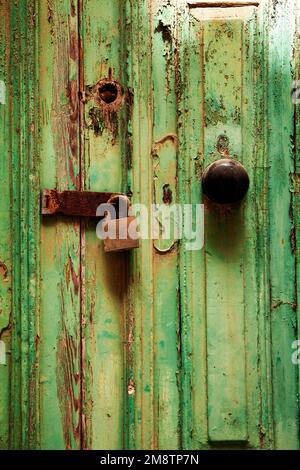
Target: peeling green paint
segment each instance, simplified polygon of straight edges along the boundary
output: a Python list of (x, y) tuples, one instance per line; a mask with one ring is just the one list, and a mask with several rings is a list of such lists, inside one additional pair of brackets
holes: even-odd
[[(200, 7), (190, 9), (185, 2), (155, 0), (127, 1), (111, 0), (109, 7), (96, 0), (0, 1), (0, 99), (2, 195), (0, 201), (0, 448), (95, 449), (143, 448), (174, 449), (248, 448), (299, 449), (299, 368), (292, 363), (292, 344), (298, 338), (299, 246), (299, 104), (294, 105), (291, 98), (294, 80), (299, 80), (299, 19), (294, 0), (266, 0), (261, 7), (240, 7), (238, 16), (226, 9), (227, 18), (204, 16)], [(134, 254), (107, 255), (95, 234), (95, 222), (57, 216), (50, 220), (40, 216), (40, 190), (48, 188), (124, 192), (142, 204), (202, 203), (201, 176), (206, 165), (224, 156), (241, 160), (249, 172), (251, 184), (247, 198), (239, 208), (220, 211), (206, 204), (206, 230), (204, 250), (186, 252), (184, 240), (144, 240)], [(120, 86), (115, 107), (104, 107), (98, 88), (103, 80)]]

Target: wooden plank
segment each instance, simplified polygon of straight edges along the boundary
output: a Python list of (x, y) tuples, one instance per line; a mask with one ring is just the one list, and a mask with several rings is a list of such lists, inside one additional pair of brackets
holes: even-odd
[[(134, 254), (128, 259), (127, 274), (128, 284), (126, 300), (126, 318), (124, 322), (124, 336), (126, 340), (126, 347), (124, 357), (124, 383), (127, 385), (124, 388), (124, 436), (123, 445), (125, 449), (134, 449), (136, 446), (136, 402), (137, 390), (135, 384), (136, 371), (135, 366), (135, 326), (134, 303), (134, 264), (138, 258)], [(132, 35), (132, 2), (126, 1), (120, 11), (121, 37), (121, 55), (124, 63), (123, 76), (126, 77), (127, 84), (131, 92), (131, 104), (123, 114), (123, 125), (127, 131), (123, 135), (123, 184), (126, 186), (129, 193), (133, 193), (133, 139), (132, 132), (133, 106), (136, 101), (134, 94), (131, 63)]]
[[(124, 441), (125, 391), (128, 385), (125, 378), (125, 365), (126, 343), (125, 333), (126, 311), (126, 299), (128, 284), (126, 273), (128, 266), (128, 258), (126, 253), (121, 254), (105, 253), (103, 245), (97, 238), (95, 224), (91, 221), (82, 224), (82, 237), (81, 248), (82, 264), (81, 279), (85, 286), (82, 296), (82, 319), (83, 407), (83, 448), (104, 449), (121, 449)], [(106, 106), (96, 97), (91, 97), (82, 106), (82, 189), (94, 191), (112, 191), (119, 192), (125, 189), (124, 170), (123, 136), (126, 129), (123, 119), (125, 97), (123, 95), (117, 107), (112, 103)], [(81, 22), (80, 26), (82, 46), (81, 90), (87, 92), (95, 87), (102, 80), (116, 81), (126, 94), (126, 83), (123, 74), (123, 65), (126, 61), (122, 56), (120, 17), (122, 9), (120, 2), (115, 0), (107, 6), (107, 2), (95, 0), (82, 0), (81, 5)]]
[[(206, 234), (205, 250), (206, 256), (206, 292), (207, 338), (208, 390), (208, 425), (209, 439), (214, 442), (223, 441), (241, 441), (247, 441), (246, 381), (245, 372), (245, 357), (243, 271), (243, 238), (244, 224), (241, 210), (234, 208), (227, 212), (206, 207), (206, 220), (205, 224)], [(212, 21), (203, 23), (203, 52), (204, 62), (203, 66), (205, 102), (205, 123), (204, 138), (205, 166), (212, 162), (212, 157), (218, 158), (218, 143), (223, 137), (228, 143), (227, 151), (237, 159), (241, 159), (241, 133), (242, 59), (242, 25), (241, 21)], [(222, 390), (221, 396), (218, 390)]]
[(36, 356), (36, 342), (39, 296), (39, 274), (38, 265), (39, 255), (35, 248), (39, 245), (39, 232), (38, 211), (39, 187), (35, 172), (38, 166), (36, 147), (37, 117), (36, 94), (37, 84), (36, 61), (36, 24), (35, 19), (36, 5), (34, 0), (25, 2), (2, 3), (1, 14), (3, 40), (0, 45), (6, 48), (1, 57), (1, 67), (7, 61), (4, 73), (6, 83), (1, 88), (1, 118), (5, 117), (3, 124), (5, 142), (1, 146), (3, 153), (1, 172), (3, 176), (3, 198), (1, 202), (1, 210), (6, 209), (1, 218), (4, 225), (1, 230), (1, 239), (5, 245), (5, 253), (0, 253), (3, 280), (1, 296), (2, 324), (0, 320), (0, 340), (5, 342), (5, 361), (10, 367), (2, 364), (10, 374), (10, 379), (3, 374), (3, 384), (2, 393), (7, 395), (9, 386), (9, 402), (0, 404), (6, 408), (0, 413), (3, 417), (3, 434), (8, 429), (5, 420), (9, 418), (9, 431), (5, 438), (7, 447), (14, 448), (26, 448), (38, 446), (38, 435), (37, 426), (38, 422)]
[[(219, 268), (217, 286), (223, 283), (221, 271), (224, 267), (224, 262), (215, 258), (223, 245), (220, 227), (224, 228), (224, 220), (232, 218), (231, 223), (227, 221), (230, 228), (230, 241), (225, 247), (226, 252), (231, 247), (229, 259), (227, 263), (235, 276), (239, 277), (240, 265), (243, 273), (235, 292), (230, 294), (232, 288), (228, 286), (230, 301), (236, 303), (236, 292), (240, 292), (242, 298), (239, 309), (244, 316), (245, 323), (236, 337), (245, 354), (244, 370), (241, 363), (242, 374), (239, 370), (237, 377), (241, 377), (245, 394), (241, 414), (244, 420), (242, 427), (246, 424), (247, 428), (244, 438), (251, 447), (267, 446), (270, 433), (268, 426), (267, 376), (268, 372), (265, 362), (267, 354), (265, 347), (269, 340), (268, 329), (264, 325), (264, 331), (257, 331), (263, 322), (261, 318), (257, 321), (257, 309), (256, 302), (260, 302), (260, 307), (264, 312), (268, 304), (265, 299), (266, 291), (258, 277), (258, 260), (267, 253), (267, 246), (265, 242), (265, 234), (266, 222), (264, 218), (264, 230), (257, 234), (253, 232), (253, 226), (257, 225), (256, 193), (260, 194), (264, 187), (264, 179), (260, 177), (265, 173), (260, 170), (262, 163), (261, 159), (264, 154), (261, 150), (264, 144), (263, 135), (257, 135), (257, 130), (263, 126), (257, 123), (257, 110), (262, 108), (260, 104), (262, 90), (257, 83), (262, 83), (261, 68), (257, 66), (261, 61), (259, 54), (260, 49), (255, 18), (247, 22), (249, 11), (245, 11), (244, 19), (241, 25), (240, 36), (241, 53), (237, 48), (237, 57), (240, 53), (243, 61), (243, 74), (235, 73), (230, 75), (230, 83), (234, 76), (236, 81), (240, 75), (240, 88), (244, 89), (241, 95), (237, 85), (231, 93), (227, 89), (232, 83), (214, 88), (211, 75), (217, 83), (220, 71), (226, 69), (229, 63), (234, 67), (234, 60), (229, 62), (225, 60), (223, 65), (219, 67), (216, 59), (212, 61), (212, 68), (217, 67), (218, 73), (210, 75), (206, 69), (204, 76), (205, 82), (203, 82), (198, 70), (202, 68), (201, 62), (205, 62), (209, 56), (200, 51), (203, 40), (201, 36), (201, 26), (209, 25), (212, 19), (208, 20), (204, 24), (190, 18), (190, 32), (185, 35), (182, 40), (184, 44), (189, 44), (187, 37), (191, 38), (191, 47), (182, 48), (182, 65), (186, 89), (180, 98), (182, 114), (184, 110), (188, 109), (191, 116), (183, 118), (180, 122), (187, 120), (186, 127), (183, 122), (180, 127), (182, 134), (180, 140), (185, 156), (191, 144), (190, 139), (186, 142), (185, 137), (188, 129), (193, 129), (194, 142), (195, 148), (193, 156), (192, 172), (197, 174), (198, 182), (203, 170), (203, 154), (205, 150), (207, 164), (219, 157), (213, 137), (219, 135), (222, 126), (228, 134), (232, 133), (230, 141), (235, 155), (244, 162), (251, 176), (251, 182), (256, 180), (260, 186), (256, 187), (254, 182), (250, 189), (244, 214), (241, 214), (241, 222), (232, 214), (224, 215), (221, 226), (217, 216), (215, 216), (215, 223), (219, 228), (206, 233), (206, 243), (211, 245), (209, 266), (215, 263), (219, 263)], [(183, 316), (183, 348), (191, 359), (185, 359), (183, 374), (185, 381), (183, 385), (183, 398), (187, 405), (183, 410), (183, 436), (189, 446), (208, 446), (213, 447), (214, 443), (207, 442), (205, 418), (201, 428), (196, 423), (193, 419), (200, 407), (205, 408), (205, 380), (206, 372), (205, 357), (206, 351), (205, 336), (193, 342), (184, 333), (185, 327), (188, 331), (193, 330), (193, 321), (197, 321), (199, 326), (198, 335), (201, 330), (201, 314), (205, 325), (204, 304), (203, 304), (205, 284), (201, 283), (202, 272), (206, 273), (206, 281), (210, 286), (211, 271), (208, 267), (206, 254), (206, 269), (202, 268), (198, 275), (198, 286), (197, 294), (190, 290), (190, 295), (186, 294), (191, 283), (184, 280), (189, 274), (183, 275), (181, 283)], [(228, 111), (226, 122), (216, 123), (214, 119), (222, 121), (222, 113), (214, 114), (216, 102), (212, 102), (207, 113), (207, 107), (202, 107), (203, 92), (201, 88), (202, 83), (207, 83), (208, 90), (212, 87), (216, 96), (220, 93), (225, 95), (224, 101), (225, 117)], [(222, 351), (219, 355), (225, 363), (226, 370), (228, 348), (234, 359), (229, 360), (229, 364), (233, 364), (238, 346), (234, 342), (234, 347), (226, 346), (222, 341)], [(221, 331), (215, 331), (220, 328), (220, 318), (214, 322), (208, 322), (215, 332), (210, 337), (214, 342), (214, 346), (220, 343), (217, 334), (222, 337), (225, 333)], [(186, 188), (190, 185), (189, 166), (183, 163), (181, 169), (181, 180), (184, 188), (185, 178), (187, 179)], [(211, 122), (211, 134), (207, 127), (197, 129), (197, 123), (205, 119), (205, 114)], [(237, 123), (235, 118), (236, 108), (240, 110), (240, 139), (237, 131), (234, 127)], [(223, 400), (208, 394), (208, 399), (211, 404), (209, 410), (216, 408), (215, 404)], [(226, 446), (225, 440), (231, 435), (223, 429), (218, 446)], [(231, 239), (235, 229), (241, 237), (242, 248)], [(234, 379), (233, 382), (227, 381), (228, 393), (233, 393)], [(193, 386), (193, 394), (189, 383), (198, 376), (197, 387)], [(191, 311), (191, 297), (196, 303), (198, 297), (198, 307)], [(191, 263), (184, 264), (183, 255), (183, 272), (185, 265), (188, 273), (190, 269)], [(235, 47), (227, 47), (228, 54), (234, 53)], [(235, 392), (242, 396), (240, 386), (236, 386)], [(263, 240), (263, 248), (259, 253), (257, 247)], [(231, 442), (231, 446), (241, 446), (240, 440), (235, 443)], [(198, 370), (203, 370), (202, 382), (199, 377)], [(265, 216), (266, 211), (264, 207), (258, 208)], [(222, 386), (222, 398), (227, 387)], [(202, 386), (204, 390), (204, 397), (199, 392)], [(206, 216), (206, 223), (212, 223), (211, 216), (208, 221)], [(267, 268), (267, 264), (262, 266), (262, 272)], [(257, 422), (263, 422), (263, 430), (261, 425), (257, 426)], [(239, 230), (233, 223), (240, 224)], [(215, 387), (216, 395), (218, 388), (216, 382)], [(258, 339), (258, 334), (262, 334), (262, 338)], [(211, 348), (211, 344), (207, 344), (207, 349)], [(257, 364), (262, 366), (257, 371)], [(193, 98), (199, 96), (198, 102)], [(187, 430), (191, 436), (187, 438)], [(239, 100), (234, 104), (235, 97)], [(215, 291), (214, 297), (219, 294)], [(242, 363), (244, 360), (241, 351)], [(216, 420), (220, 417), (215, 414)], [(219, 314), (223, 312), (220, 307)], [(193, 117), (198, 112), (197, 118)], [(211, 244), (217, 239), (217, 243)], [(198, 313), (195, 319), (196, 309)], [(229, 403), (233, 403), (230, 397)], [(205, 144), (204, 150), (202, 140)], [(236, 261), (238, 265), (234, 268)], [(208, 310), (207, 315), (212, 311)], [(228, 273), (224, 277), (224, 283), (226, 277)]]
[[(134, 254), (131, 270), (132, 294), (130, 298), (131, 309), (130, 320), (132, 324), (132, 334), (134, 341), (132, 348), (132, 373), (131, 380), (134, 385), (135, 394), (131, 394), (130, 409), (134, 416), (134, 428), (130, 435), (130, 446), (139, 449), (150, 449), (155, 447), (154, 408), (154, 361), (153, 352), (154, 348), (153, 267), (153, 246), (151, 240), (141, 240), (141, 245), (138, 252)], [(129, 83), (134, 92), (134, 102), (132, 116), (132, 179), (133, 201), (149, 207), (152, 201), (152, 163), (151, 159), (153, 114), (150, 104), (152, 99), (151, 54), (151, 7), (148, 0), (143, 0), (139, 2), (129, 2), (128, 13), (128, 22), (129, 48), (128, 67)]]
[(297, 328), (296, 305), (297, 300), (296, 287), (296, 273), (294, 237), (294, 218), (290, 188), (290, 175), (294, 173), (296, 163), (294, 150), (291, 141), (294, 131), (293, 103), (291, 96), (293, 77), (293, 43), (295, 35), (294, 1), (281, 1), (276, 3), (275, 14), (269, 17), (269, 49), (268, 53), (269, 67), (269, 85), (268, 118), (269, 122), (268, 149), (270, 166), (269, 181), (270, 255), (270, 286), (271, 308), (272, 347), (273, 398), (274, 440), (275, 448), (284, 449), (299, 449), (299, 410), (297, 400), (298, 386), (297, 369), (291, 360), (292, 343), (297, 337)]
[[(42, 282), (41, 293), (40, 358), (40, 375), (41, 447), (49, 449), (74, 449), (81, 447), (81, 393), (80, 388), (81, 374), (80, 293), (81, 289), (80, 272), (80, 221), (58, 216), (50, 220), (43, 220), (41, 231), (41, 274)], [(50, 187), (60, 190), (80, 190), (79, 139), (79, 122), (78, 83), (79, 73), (78, 56), (78, 16), (77, 3), (73, 0), (55, 1), (39, 3), (40, 26), (39, 33), (41, 39), (39, 64), (40, 84), (39, 94), (40, 132), (41, 177), (41, 187)]]
[(2, 130), (0, 137), (0, 146), (2, 158), (0, 164), (0, 173), (2, 177), (2, 196), (0, 202), (0, 290), (1, 305), (0, 326), (1, 357), (0, 366), (0, 449), (7, 449), (9, 446), (9, 424), (10, 380), (11, 368), (10, 363), (11, 337), (11, 288), (12, 284), (11, 269), (11, 240), (10, 219), (10, 142), (9, 138), (10, 128), (9, 93), (10, 93), (9, 70), (10, 34), (9, 11), (9, 2), (5, 0), (0, 1), (0, 117), (0, 126)]
[[(162, 243), (144, 241), (137, 255), (105, 255), (95, 233), (95, 224), (58, 216), (42, 222), (42, 312), (39, 318), (39, 202), (38, 160), (35, 146), (36, 118), (36, 99), (34, 27), (38, 18), (34, 0), (9, 4), (0, 0), (1, 45), (0, 72), (9, 81), (10, 115), (0, 102), (0, 121), (6, 129), (0, 147), (7, 159), (1, 159), (4, 197), (0, 200), (0, 292), (1, 298), (0, 341), (5, 341), (8, 358), (12, 351), (11, 370), (2, 363), (0, 344), (0, 406), (0, 447), (38, 447), (38, 410), (36, 404), (36, 379), (40, 382), (41, 448), (159, 448), (170, 447), (197, 448), (240, 447), (242, 442), (252, 448), (299, 448), (299, 369), (291, 362), (292, 345), (298, 334), (299, 310), (297, 302), (298, 277), (298, 166), (290, 136), (298, 149), (298, 111), (294, 124), (291, 97), (294, 27), (293, 0), (274, 2), (275, 17), (266, 16), (260, 23), (260, 36), (270, 44), (263, 51), (254, 22), (244, 23), (240, 29), (229, 22), (205, 26), (202, 39), (200, 19), (180, 10), (174, 32), (174, 10), (170, 5), (155, 18), (149, 2), (113, 2), (113, 8), (99, 8), (99, 2), (84, 0), (83, 4), (68, 0), (39, 3), (40, 27), (40, 122), (42, 187), (79, 190), (132, 191), (136, 202), (170, 202), (171, 193), (182, 202), (201, 202), (201, 176), (204, 165), (217, 157), (213, 132), (226, 129), (234, 154), (243, 161), (250, 175), (251, 184), (244, 212), (225, 214), (222, 220), (212, 213), (208, 217), (206, 252), (187, 252), (182, 241), (179, 260), (173, 238)], [(119, 81), (127, 93), (129, 84), (134, 88), (133, 127), (130, 121), (130, 106), (122, 108), (116, 118), (95, 129), (89, 87), (105, 76)], [(77, 96), (79, 74), (78, 25), (84, 43), (80, 61), (85, 75), (80, 77), (81, 115)], [(219, 66), (233, 74), (233, 81), (226, 87), (219, 77)], [(180, 56), (173, 50), (173, 32), (181, 42)], [(231, 418), (225, 419), (221, 412), (233, 406)], [(36, 366), (36, 349), (40, 349), (39, 377)], [(176, 132), (180, 146), (176, 172)], [(217, 44), (216, 61), (210, 56), (212, 46)], [(79, 119), (81, 124), (81, 163), (79, 155)], [(224, 98), (222, 104), (206, 99), (220, 96)], [(226, 54), (235, 60), (221, 64)], [(236, 66), (239, 52), (244, 66)], [(38, 332), (36, 321), (40, 318), (41, 328)], [(175, 89), (178, 106), (176, 121)], [(153, 164), (155, 154), (160, 166)], [(204, 62), (206, 74), (200, 74)]]
[[(271, 398), (270, 362), (269, 346), (270, 342), (270, 329), (268, 313), (269, 309), (268, 287), (269, 259), (267, 197), (266, 191), (268, 162), (265, 147), (265, 128), (267, 124), (264, 113), (260, 110), (265, 109), (267, 80), (265, 76), (267, 69), (264, 59), (265, 42), (263, 33), (265, 25), (263, 16), (253, 12), (253, 16), (249, 16), (249, 21), (245, 21), (243, 32), (243, 73), (242, 118), (242, 162), (247, 168), (250, 180), (250, 185), (244, 208), (244, 247), (243, 258), (244, 274), (245, 352), (246, 365), (248, 444), (252, 448), (270, 448), (272, 441), (272, 421)], [(255, 231), (253, 227), (261, 227)]]
[(18, 8), (19, 4), (15, 4), (12, 10), (10, 8), (11, 34), (10, 54), (16, 58), (10, 62), (10, 91), (12, 98), (10, 127), (11, 125), (13, 130), (10, 144), (12, 172), (13, 176), (11, 180), (11, 190), (15, 198), (15, 204), (13, 204), (11, 214), (13, 232), (17, 234), (13, 242), (12, 251), (14, 255), (12, 286), (12, 303), (14, 314), (12, 318), (12, 345), (11, 349), (14, 360), (15, 367), (11, 375), (11, 399), (14, 404), (10, 410), (10, 419), (13, 424), (10, 436), (10, 447), (15, 448), (21, 447), (22, 435), (22, 430), (19, 424), (21, 421), (22, 412), (21, 393), (21, 361), (22, 357), (20, 351), (21, 320), (20, 317), (20, 267), (19, 263), (20, 255), (20, 226), (19, 222), (20, 206), (20, 163), (19, 159), (20, 147), (20, 137), (15, 130), (20, 128), (20, 95), (17, 87), (20, 79), (20, 60), (16, 60), (18, 56), (17, 46), (20, 32), (20, 20)]
[[(39, 426), (38, 351), (40, 300), (40, 216), (39, 209), (40, 185), (38, 142), (38, 27), (38, 2), (34, 0), (29, 0), (25, 2), (19, 2), (20, 20), (20, 36), (21, 40), (20, 57), (25, 59), (21, 62), (20, 82), (24, 87), (20, 92), (21, 99), (20, 114), (20, 179), (20, 203), (21, 213), (16, 214), (20, 221), (20, 257), (15, 264), (20, 263), (22, 274), (19, 287), (21, 294), (21, 336), (22, 378), (21, 396), (22, 400), (22, 448), (37, 448), (39, 444)], [(15, 87), (19, 90), (19, 82)]]
[[(178, 449), (180, 444), (180, 323), (178, 297), (179, 283), (178, 268), (178, 244), (174, 237), (174, 228), (172, 211), (169, 216), (165, 216), (171, 225), (171, 231), (169, 236), (162, 231), (158, 240), (153, 240), (155, 251), (153, 262), (154, 350), (154, 388), (155, 410), (155, 447), (159, 449)], [(161, 2), (157, 1), (153, 3), (152, 40), (152, 59), (153, 100), (152, 105), (153, 119), (152, 178), (153, 182), (152, 197), (153, 203), (159, 206), (164, 205), (163, 210), (173, 210), (174, 206), (178, 201), (177, 172), (177, 152), (178, 144), (176, 115), (175, 72), (175, 53), (176, 11), (173, 6), (161, 7)], [(166, 223), (162, 219), (162, 227)]]
[[(182, 383), (182, 448), (187, 449), (207, 448), (208, 435), (207, 424), (207, 383), (206, 334), (205, 289), (205, 262), (202, 249), (189, 251), (186, 245), (187, 239), (183, 238), (180, 247), (180, 299), (181, 313)], [(202, 63), (202, 51), (199, 30), (199, 22), (187, 11), (179, 16), (178, 20), (182, 25), (178, 31), (180, 50), (178, 57), (178, 72), (177, 76), (179, 157), (178, 173), (179, 199), (181, 204), (201, 204), (202, 200), (200, 179), (203, 168), (203, 153), (201, 153), (201, 140), (203, 135), (204, 105), (203, 86), (201, 73)], [(184, 219), (184, 230), (188, 223)]]
[[(300, 283), (300, 157), (300, 101), (299, 99), (294, 103), (295, 109), (295, 133), (294, 137), (295, 141), (295, 147), (294, 176), (295, 180), (298, 184), (294, 184), (293, 205), (293, 215), (295, 226), (296, 250), (296, 273), (297, 299), (299, 299)], [(295, 77), (298, 94), (300, 90), (300, 10), (298, 6), (295, 12), (296, 20), (296, 32), (294, 49), (295, 65)], [(297, 312), (297, 340), (300, 340), (299, 328), (300, 322), (300, 304), (297, 300), (296, 314)], [(300, 395), (300, 362), (298, 365), (298, 398)], [(295, 354), (295, 345), (294, 343), (292, 350)], [(297, 344), (299, 352), (299, 341)], [(297, 367), (297, 363), (293, 365)]]
[[(12, 314), (11, 319), (12, 333), (11, 354), (12, 358), (10, 409), (10, 447), (17, 448), (27, 448), (35, 445), (36, 441), (35, 419), (37, 414), (36, 399), (36, 378), (35, 347), (36, 321), (38, 313), (38, 272), (36, 262), (38, 258), (33, 247), (38, 245), (38, 223), (35, 210), (37, 185), (32, 177), (33, 188), (29, 178), (33, 166), (37, 165), (35, 144), (36, 128), (36, 112), (35, 89), (36, 83), (35, 26), (32, 20), (35, 10), (35, 2), (26, 3), (16, 2), (11, 4), (9, 12), (10, 20), (10, 79), (9, 83), (10, 103), (10, 164), (10, 188), (11, 202), (10, 223), (13, 236), (11, 240), (12, 248), (12, 267), (11, 271), (12, 287)], [(25, 42), (28, 46), (27, 52), (24, 56)], [(32, 407), (28, 408), (30, 399)]]

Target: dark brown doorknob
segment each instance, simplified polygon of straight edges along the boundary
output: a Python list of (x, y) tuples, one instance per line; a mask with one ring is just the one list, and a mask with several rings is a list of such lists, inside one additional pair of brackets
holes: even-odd
[(205, 169), (202, 180), (203, 193), (213, 202), (220, 204), (231, 204), (239, 202), (246, 194), (249, 186), (249, 177), (246, 170), (242, 164), (232, 159), (225, 158), (217, 161), (211, 164)]

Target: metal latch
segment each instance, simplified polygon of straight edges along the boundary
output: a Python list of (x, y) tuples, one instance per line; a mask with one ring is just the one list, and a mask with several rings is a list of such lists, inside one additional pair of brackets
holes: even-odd
[(45, 189), (42, 195), (42, 215), (52, 215), (61, 214), (67, 216), (93, 217), (97, 217), (96, 213), (99, 205), (108, 203), (113, 196), (121, 195), (120, 193), (104, 192), (78, 191), (61, 191)]
[[(52, 215), (61, 214), (67, 216), (92, 217), (101, 217), (98, 213), (102, 213), (104, 233), (108, 236), (104, 236), (104, 250), (107, 252), (119, 252), (133, 249), (139, 247), (139, 241), (136, 236), (137, 230), (137, 225), (135, 217), (128, 216), (128, 212), (130, 203), (128, 197), (120, 193), (80, 191), (60, 191), (45, 189), (42, 195), (42, 215)], [(103, 204), (103, 211), (96, 211)], [(113, 217), (111, 211), (112, 207), (114, 208)]]

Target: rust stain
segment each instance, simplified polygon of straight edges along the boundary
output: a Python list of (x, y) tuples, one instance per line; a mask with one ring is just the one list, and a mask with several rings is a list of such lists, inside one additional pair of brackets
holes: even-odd
[(92, 107), (89, 112), (89, 116), (91, 121), (91, 126), (93, 129), (96, 136), (101, 136), (105, 129), (109, 130), (112, 134), (112, 142), (113, 146), (116, 143), (118, 134), (118, 120), (115, 112), (109, 109), (107, 105), (102, 108), (96, 107)]
[(291, 186), (292, 187), (294, 192), (291, 191), (290, 194), (289, 215), (290, 223), (291, 223), (290, 236), (290, 242), (292, 254), (296, 254), (297, 245), (296, 230), (294, 218), (294, 206), (293, 195), (298, 188), (296, 175), (294, 174), (290, 174), (290, 178)]
[(90, 307), (90, 323), (92, 326), (94, 322), (95, 306), (95, 300), (94, 296), (93, 296)]
[(169, 184), (165, 184), (163, 187), (163, 200), (164, 204), (171, 204), (172, 202), (172, 191)]
[(133, 106), (134, 100), (134, 91), (133, 89), (129, 87), (126, 94), (126, 101), (127, 105), (131, 108)]
[(48, 0), (47, 3), (47, 8), (48, 12), (47, 16), (47, 20), (50, 26), (50, 34), (52, 38), (54, 34), (54, 17), (53, 6), (53, 2), (52, 0)]
[(74, 1), (72, 0), (71, 5), (71, 16), (74, 17), (76, 16), (76, 7)]
[(173, 57), (174, 51), (174, 47), (176, 47), (176, 25), (172, 19), (171, 21), (170, 12), (173, 17), (171, 10), (172, 10), (172, 6), (164, 4), (159, 10), (158, 24), (157, 25), (154, 32), (161, 34), (162, 40), (164, 44), (164, 50), (162, 54), (165, 58), (165, 66), (166, 70), (165, 83), (166, 83), (165, 90), (167, 96), (172, 90), (172, 79), (174, 67), (174, 62)]
[(57, 379), (57, 391), (62, 420), (65, 445), (66, 449), (71, 449), (73, 440), (80, 442), (80, 423), (78, 410), (79, 410), (80, 401), (75, 392), (75, 385), (78, 384), (80, 378), (78, 373), (75, 369), (78, 361), (78, 352), (73, 337), (67, 332), (65, 324), (63, 324), (61, 336), (58, 341), (57, 350), (57, 367), (56, 371)]
[(291, 249), (293, 254), (296, 254), (296, 231), (295, 227), (296, 226), (292, 227), (290, 233), (290, 237)]
[(127, 360), (130, 367), (133, 367), (133, 354), (134, 334), (134, 317), (133, 306), (130, 302), (129, 306), (129, 310), (127, 320)]
[(155, 142), (154, 148), (158, 148), (157, 147), (162, 145), (169, 140), (173, 142), (176, 147), (178, 147), (178, 136), (175, 134), (170, 133), (168, 134), (167, 134), (159, 140), (160, 141)]
[(217, 149), (221, 156), (222, 155), (224, 157), (229, 157), (230, 153), (229, 148), (229, 140), (228, 136), (222, 134), (218, 136), (217, 143)]
[(53, 8), (52, 1), (48, 0), (47, 2), (48, 14), (47, 19), (50, 24), (54, 23), (53, 22)]
[(274, 300), (271, 305), (271, 310), (274, 310), (278, 308), (283, 305), (290, 305), (292, 309), (292, 310), (296, 311), (297, 307), (297, 303), (293, 302), (291, 302), (280, 300)]
[(68, 127), (69, 143), (71, 152), (73, 159), (69, 157), (69, 172), (73, 183), (77, 188), (77, 182), (75, 176), (73, 160), (77, 162), (78, 148), (78, 85), (76, 80), (68, 81), (67, 92), (67, 96), (69, 100), (69, 114)]
[(260, 448), (262, 449), (264, 448), (265, 440), (265, 434), (266, 434), (263, 430), (261, 425), (259, 425), (259, 432), (260, 444)]
[[(133, 148), (132, 137), (127, 131), (126, 144), (126, 166), (128, 170), (132, 168), (132, 160)], [(128, 195), (131, 196), (131, 194)]]
[[(79, 140), (78, 135), (79, 108), (78, 81), (77, 76), (74, 80), (70, 68), (70, 61), (78, 61), (78, 35), (77, 28), (70, 24), (70, 16), (69, 19), (69, 26), (67, 30), (61, 21), (58, 10), (54, 9), (53, 2), (48, 0), (48, 20), (51, 25), (51, 32), (53, 44), (55, 48), (53, 75), (53, 97), (51, 113), (52, 130), (54, 138), (54, 147), (57, 157), (58, 165), (57, 172), (61, 184), (70, 187), (70, 184), (76, 188), (79, 186), (78, 155)], [(54, 30), (52, 24), (60, 26)], [(69, 56), (70, 60), (66, 60)]]
[(133, 149), (132, 136), (131, 127), (132, 115), (134, 100), (134, 91), (132, 88), (128, 88), (126, 94), (126, 109), (124, 126), (126, 127), (126, 166), (127, 170), (131, 169), (132, 167), (132, 159)]
[(2, 340), (7, 337), (8, 338), (10, 338), (11, 335), (12, 325), (11, 321), (10, 321), (7, 326), (3, 327), (0, 331), (0, 340)]
[(31, 4), (29, 7), (30, 17), (30, 21), (31, 27), (34, 27), (35, 25), (35, 19), (37, 14), (33, 6)]
[(70, 31), (70, 58), (75, 61), (78, 57), (78, 46), (77, 35), (75, 31)]
[(6, 265), (3, 261), (0, 261), (0, 276), (2, 276), (4, 281), (4, 282), (8, 282), (8, 269)]
[(72, 281), (74, 286), (75, 294), (77, 295), (79, 290), (80, 284), (80, 278), (79, 274), (76, 274), (74, 267), (73, 261), (70, 255), (69, 256), (69, 264)]
[(132, 379), (130, 379), (129, 382), (127, 390), (128, 395), (130, 396), (135, 395), (136, 389), (135, 390), (135, 385)]
[(88, 448), (88, 434), (89, 426), (88, 417), (86, 411), (86, 366), (85, 368), (86, 360), (86, 345), (85, 338), (82, 334), (81, 345), (81, 402), (81, 446), (84, 451)]
[[(1, 17), (6, 19), (7, 20), (11, 19), (10, 18), (10, 15), (9, 2), (1, 0), (0, 3), (0, 15)], [(9, 21), (7, 23), (7, 25), (9, 25)]]
[(39, 346), (40, 342), (40, 336), (37, 334), (35, 338), (35, 350), (37, 350)]
[(159, 20), (158, 25), (155, 30), (155, 32), (161, 33), (163, 41), (166, 42), (171, 43), (172, 41), (172, 32), (170, 26), (171, 25), (166, 24), (161, 20)]
[(205, 1), (202, 1), (198, 2), (187, 2), (188, 7), (192, 9), (199, 8), (230, 8), (234, 7), (236, 8), (248, 6), (258, 7), (260, 4), (259, 0), (258, 2), (254, 1), (245, 2), (247, 1), (240, 2), (224, 1), (220, 2), (216, 1), (211, 1), (203, 2)]
[(92, 87), (88, 85), (88, 93), (86, 93), (86, 97), (92, 98), (95, 104), (89, 111), (89, 115), (91, 122), (91, 126), (93, 129), (96, 136), (101, 135), (105, 129), (112, 133), (112, 145), (116, 145), (119, 128), (119, 112), (125, 103), (126, 98), (128, 97), (128, 93), (125, 94), (123, 88), (120, 83), (112, 79), (112, 71), (110, 71), (109, 78), (102, 79)]
[[(81, 378), (81, 448), (86, 450), (91, 448), (93, 433), (93, 429), (91, 421), (93, 406), (93, 397), (90, 385), (93, 381), (93, 371), (91, 363), (87, 356), (86, 350), (87, 336), (87, 330), (89, 341), (94, 337), (94, 320), (95, 308), (96, 278), (95, 274), (90, 278), (91, 284), (89, 284), (90, 300), (90, 304), (87, 300), (89, 299), (86, 295), (85, 269), (83, 264), (81, 274), (82, 278), (81, 295)], [(82, 253), (85, 253), (85, 237), (82, 240)], [(89, 386), (85, 385), (88, 377)], [(94, 269), (94, 273), (96, 272), (96, 263)], [(89, 319), (90, 325), (86, 325)], [(91, 310), (87, 313), (87, 308)]]

